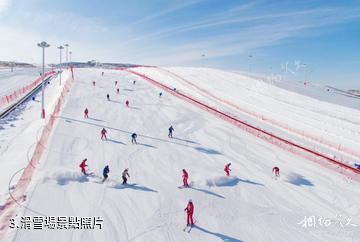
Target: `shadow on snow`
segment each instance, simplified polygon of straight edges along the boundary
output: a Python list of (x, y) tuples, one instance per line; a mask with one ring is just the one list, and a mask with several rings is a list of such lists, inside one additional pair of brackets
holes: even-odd
[(188, 187), (191, 189), (198, 191), (203, 192), (207, 194), (215, 196), (220, 198), (225, 199), (225, 197), (221, 195), (211, 191), (203, 189), (192, 187)]
[(130, 189), (142, 191), (149, 192), (153, 192), (157, 193), (157, 191), (147, 187), (136, 184), (126, 184), (124, 185), (120, 183), (121, 184), (117, 184), (113, 186), (112, 187), (112, 188), (117, 189)]
[(80, 175), (82, 176), (65, 177), (59, 177), (55, 180), (57, 180), (57, 184), (62, 186), (66, 185), (71, 182), (75, 182), (84, 183), (89, 181), (88, 177), (86, 176)]
[(313, 186), (313, 183), (309, 180), (307, 179), (303, 176), (299, 174), (295, 173), (291, 172), (293, 173), (289, 173), (289, 175), (287, 177), (287, 182), (288, 182), (294, 185), (299, 186)]
[[(69, 120), (76, 122), (82, 123), (94, 126), (101, 128), (105, 128), (111, 130), (113, 130), (128, 134), (129, 135), (130, 135), (134, 132), (131, 132), (124, 130), (119, 129), (108, 126), (101, 125), (85, 121), (62, 116), (59, 116), (57, 117), (65, 120), (65, 122), (69, 122)], [(138, 134), (138, 137), (141, 137), (159, 141), (178, 145), (192, 148), (192, 146), (189, 146), (189, 145), (171, 141), (171, 140), (159, 138), (149, 136), (145, 135)]]
[(157, 147), (147, 144), (141, 143), (137, 143), (137, 145), (141, 145), (149, 148), (155, 148), (156, 150)]
[(107, 141), (118, 144), (126, 145), (126, 144), (120, 141), (115, 140), (111, 139), (107, 139)]
[(210, 231), (204, 228), (200, 227), (196, 225), (194, 225), (194, 228), (199, 230), (200, 231), (214, 236), (217, 237), (223, 241), (230, 242), (243, 242), (243, 241), (226, 235), (219, 233)]
[(235, 179), (233, 184), (231, 183), (229, 183), (230, 186), (234, 186), (236, 185), (240, 182), (249, 184), (254, 185), (264, 186), (264, 184), (259, 183), (248, 180), (244, 180), (239, 178), (237, 178)]
[(213, 149), (209, 149), (201, 147), (195, 147), (195, 151), (196, 150), (203, 153), (207, 154), (216, 155), (220, 155), (223, 154), (218, 151)]
[(177, 138), (176, 137), (172, 137), (172, 139), (182, 141), (188, 143), (194, 144), (198, 144), (199, 143), (190, 140)]
[(88, 119), (95, 121), (102, 122), (106, 122), (103, 120), (97, 119), (89, 117)]
[(111, 100), (108, 100), (108, 101), (116, 103), (122, 104), (122, 102), (113, 100), (109, 99)]
[(255, 182), (248, 180), (244, 180), (237, 177), (220, 177), (218, 178), (208, 179), (206, 183), (206, 184), (211, 187), (213, 186), (220, 187), (231, 186), (235, 186), (239, 184), (240, 182), (249, 184), (254, 185), (264, 186), (263, 184)]

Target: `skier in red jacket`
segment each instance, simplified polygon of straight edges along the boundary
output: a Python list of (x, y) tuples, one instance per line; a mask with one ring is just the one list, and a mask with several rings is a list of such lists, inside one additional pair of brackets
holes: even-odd
[(231, 168), (230, 170), (231, 163), (227, 163), (229, 164), (226, 164), (224, 170), (226, 174), (226, 176), (229, 176), (230, 174)]
[(87, 175), (85, 168), (87, 165), (86, 163), (87, 159), (86, 157), (81, 163), (79, 166), (81, 168), (81, 172), (85, 175)]
[(88, 112), (89, 112), (87, 107), (84, 111), (84, 118), (88, 118)]
[(272, 171), (275, 175), (276, 177), (280, 177), (280, 171), (278, 167), (273, 167)]
[(188, 184), (188, 180), (187, 182), (188, 178), (188, 174), (186, 170), (184, 169), (182, 170), (183, 174), (182, 176), (183, 178), (183, 185), (184, 187), (188, 187), (189, 185)]
[(103, 139), (107, 140), (106, 133), (107, 135), (107, 132), (105, 128), (104, 127), (101, 131), (101, 137), (102, 141)]
[(190, 225), (192, 226), (194, 223), (193, 218), (194, 206), (191, 199), (190, 199), (188, 203), (186, 208), (183, 210), (187, 212), (187, 226), (191, 226)]

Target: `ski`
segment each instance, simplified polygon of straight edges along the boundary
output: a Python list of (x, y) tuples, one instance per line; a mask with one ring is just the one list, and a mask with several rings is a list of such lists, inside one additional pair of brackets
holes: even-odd
[(189, 186), (186, 186), (182, 185), (177, 188), (181, 189), (186, 188), (191, 188), (194, 184), (194, 182), (191, 182), (187, 185)]
[(187, 232), (190, 233), (192, 228), (193, 228), (193, 225), (191, 225), (188, 230)]
[(178, 187), (179, 189), (190, 188), (190, 186), (184, 187), (186, 186), (180, 186)]
[[(184, 229), (182, 230), (185, 232), (191, 233), (190, 232), (195, 225), (196, 221), (197, 222), (195, 219), (194, 224), (190, 225), (186, 225)], [(188, 229), (188, 230), (185, 229), (189, 228)]]
[(96, 176), (94, 172), (92, 172), (84, 174), (89, 177), (96, 177)]
[[(192, 226), (191, 225), (187, 225), (183, 230), (184, 232), (188, 232), (188, 234), (191, 230)], [(188, 227), (188, 231), (187, 229)]]

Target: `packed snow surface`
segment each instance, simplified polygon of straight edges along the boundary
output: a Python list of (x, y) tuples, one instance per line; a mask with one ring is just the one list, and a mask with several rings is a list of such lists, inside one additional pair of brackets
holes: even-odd
[[(314, 241), (359, 241), (360, 221), (359, 184), (339, 174), (263, 141), (220, 119), (167, 93), (159, 99), (160, 90), (140, 78), (123, 71), (106, 70), (103, 77), (100, 69), (75, 69), (75, 80), (53, 133), (26, 199), (19, 211), (17, 216), (99, 216), (103, 218), (103, 228), (91, 230), (15, 230), (9, 229), (8, 237), (9, 241), (155, 241), (267, 241), (271, 242)], [(177, 68), (171, 70), (190, 79), (216, 95), (241, 105), (247, 105), (258, 112), (285, 118), (292, 126), (305, 125), (343, 140), (350, 145), (357, 145), (360, 140), (359, 129), (360, 115), (354, 115), (355, 110), (319, 101), (263, 84), (235, 74), (212, 70)], [(183, 83), (177, 82), (169, 75), (156, 69), (136, 69), (160, 81), (163, 81), (213, 104), (219, 104), (207, 97), (201, 95)], [(194, 202), (196, 226), (189, 233), (183, 231), (186, 222), (184, 209), (189, 199)], [(189, 173), (190, 188), (178, 189), (182, 182), (181, 172), (184, 167)], [(305, 223), (313, 217), (331, 220), (331, 226), (320, 225), (317, 219), (315, 228)], [(127, 186), (121, 185), (121, 172), (129, 167), (130, 178)], [(88, 158), (88, 176), (81, 175), (79, 165), (84, 158)], [(102, 170), (106, 164), (110, 167), (109, 179), (102, 184)], [(274, 166), (280, 167), (281, 176), (276, 180), (270, 172)], [(223, 169), (227, 162), (232, 162), (230, 177), (225, 177)], [(108, 132), (108, 141), (100, 140), (100, 131), (104, 126)], [(175, 128), (173, 139), (167, 137), (167, 130), (171, 125)], [(131, 135), (135, 131), (138, 135), (138, 145), (131, 143)], [(89, 118), (85, 119), (82, 114), (86, 106), (89, 110)], [(129, 107), (124, 106), (127, 99), (130, 103)], [(120, 94), (116, 94), (116, 88), (120, 88)], [(106, 98), (106, 94), (110, 94), (110, 102)], [(229, 107), (228, 112), (237, 111)], [(352, 220), (348, 225), (346, 219)], [(91, 85), (96, 80), (96, 86)]]
[(14, 91), (27, 85), (34, 81), (34, 80), (40, 76), (41, 70), (42, 69), (36, 68), (15, 68), (13, 72), (12, 72), (8, 69), (0, 69), (0, 97), (10, 94)]

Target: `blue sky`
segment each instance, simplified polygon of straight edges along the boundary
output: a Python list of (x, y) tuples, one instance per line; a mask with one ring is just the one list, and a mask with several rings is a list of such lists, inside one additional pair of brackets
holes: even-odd
[(40, 63), (41, 54), (36, 44), (44, 39), (52, 45), (47, 51), (47, 59), (51, 62), (58, 62), (58, 51), (55, 47), (65, 43), (70, 44), (74, 61), (85, 61), (95, 59), (102, 62), (114, 62), (169, 66), (203, 66), (268, 74), (282, 74), (286, 72), (289, 79), (299, 80), (306, 79), (323, 84), (328, 84), (347, 89), (360, 87), (360, 0), (350, 1), (312, 0), (286, 1), (198, 0), (167, 1), (161, 0), (124, 1), (66, 0), (56, 1), (48, 0), (0, 0), (0, 60), (14, 60)]

